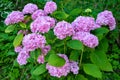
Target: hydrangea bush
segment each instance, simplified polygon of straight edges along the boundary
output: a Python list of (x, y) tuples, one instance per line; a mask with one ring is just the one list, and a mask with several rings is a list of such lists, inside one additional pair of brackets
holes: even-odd
[[(98, 14), (96, 20), (94, 17), (90, 16), (86, 16), (78, 15), (71, 23), (68, 18), (72, 16), (64, 12), (57, 11), (57, 5), (54, 1), (50, 1), (45, 4), (45, 5), (43, 10), (38, 8), (37, 5), (33, 4), (34, 3), (29, 3), (25, 5), (23, 10), (21, 11), (14, 11), (9, 14), (5, 20), (5, 24), (9, 26), (5, 30), (6, 33), (10, 33), (16, 29), (18, 30), (17, 36), (15, 38), (13, 42), (15, 52), (18, 53), (17, 60), (20, 66), (28, 65), (35, 62), (36, 61), (39, 66), (33, 70), (32, 70), (31, 74), (34, 75), (38, 75), (43, 74), (47, 72), (52, 76), (58, 77), (59, 78), (63, 76), (66, 76), (72, 72), (73, 74), (78, 75), (76, 74), (81, 74), (81, 71), (84, 71), (85, 74), (92, 76), (96, 78), (102, 78), (102, 71), (112, 71), (112, 67), (110, 63), (108, 61), (105, 52), (106, 54), (106, 49), (108, 48), (108, 44), (106, 38), (105, 38), (108, 32), (114, 29), (115, 29), (116, 24), (115, 19), (111, 11), (106, 10)], [(89, 12), (85, 10), (85, 12)]]

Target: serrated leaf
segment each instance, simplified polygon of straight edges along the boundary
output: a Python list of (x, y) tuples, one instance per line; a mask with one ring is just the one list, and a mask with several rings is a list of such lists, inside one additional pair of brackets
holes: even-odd
[(14, 47), (16, 47), (20, 45), (22, 41), (23, 37), (23, 36), (22, 32), (21, 34), (18, 34), (15, 38), (13, 42)]
[(19, 24), (22, 28), (26, 28), (26, 24), (22, 22), (19, 23)]
[(32, 74), (37, 76), (38, 75), (43, 74), (46, 70), (47, 72), (46, 68), (46, 64), (42, 64), (36, 68), (33, 72)]
[(90, 58), (92, 62), (93, 63), (97, 65), (101, 70), (106, 71), (113, 71), (112, 68), (111, 64), (108, 62), (107, 57), (105, 53), (105, 52), (98, 50), (94, 51), (94, 52), (90, 54)]
[(65, 63), (65, 62), (64, 58), (61, 57), (55, 54), (52, 54), (49, 56), (48, 63), (49, 64), (56, 67), (60, 67), (64, 65)]
[(15, 25), (10, 25), (5, 29), (5, 33), (9, 33), (13, 31), (14, 31)]
[(102, 78), (102, 74), (98, 67), (94, 64), (84, 64), (83, 67), (84, 72), (87, 74), (92, 76), (96, 78)]
[(73, 49), (78, 50), (83, 50), (83, 46), (82, 42), (81, 42), (78, 40), (69, 40), (71, 41), (67, 42), (67, 46)]
[(52, 16), (56, 18), (57, 19), (61, 20), (65, 20), (69, 15), (67, 13), (60, 11), (57, 11), (53, 12)]
[(81, 52), (77, 51), (73, 50), (70, 54), (70, 60), (75, 61), (77, 61), (79, 59), (80, 53)]

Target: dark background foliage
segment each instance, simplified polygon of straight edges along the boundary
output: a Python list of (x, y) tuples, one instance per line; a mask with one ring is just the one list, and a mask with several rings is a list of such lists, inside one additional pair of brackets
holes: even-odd
[[(4, 20), (9, 13), (14, 10), (22, 10), (25, 4), (30, 3), (34, 3), (38, 5), (39, 7), (43, 9), (43, 7), (46, 1), (49, 1), (47, 0), (0, 0), (0, 80), (42, 80), (55, 80), (59, 78), (51, 77), (48, 74), (44, 74), (36, 77), (34, 76), (31, 77), (31, 71), (34, 64), (32, 64), (20, 67), (16, 61), (17, 54), (14, 52), (14, 48), (12, 43), (16, 35), (17, 30), (12, 33), (8, 34), (4, 33), (5, 28), (8, 27), (4, 24)], [(82, 11), (88, 8), (92, 9), (92, 11), (91, 15), (95, 15), (93, 16), (96, 17), (98, 13), (106, 9), (112, 11), (117, 23), (116, 28), (116, 29), (111, 32), (108, 33), (107, 37), (109, 44), (109, 49), (107, 53), (107, 56), (113, 67), (114, 72), (104, 72), (103, 75), (103, 80), (120, 80), (120, 42), (120, 5), (120, 0), (52, 0), (56, 2), (59, 7), (58, 6), (58, 10), (63, 11), (69, 14), (73, 9), (78, 8)], [(70, 74), (66, 77), (62, 77), (62, 78), (58, 80), (81, 80), (83, 79), (79, 79), (79, 75), (74, 75)], [(88, 80), (98, 80), (94, 78), (92, 78), (94, 77), (87, 76), (88, 78)], [(83, 13), (79, 15), (88, 15), (84, 13)], [(73, 20), (76, 16), (78, 15), (74, 16), (73, 15)], [(70, 23), (72, 20), (71, 18), (71, 20)], [(76, 12), (75, 13), (76, 15)]]

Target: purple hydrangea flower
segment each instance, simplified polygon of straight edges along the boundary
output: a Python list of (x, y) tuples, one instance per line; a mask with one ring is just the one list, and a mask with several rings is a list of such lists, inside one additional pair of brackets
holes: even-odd
[(46, 14), (53, 13), (57, 8), (57, 6), (55, 2), (51, 1), (50, 1), (46, 3), (44, 7), (44, 12), (45, 10)]
[(54, 18), (52, 18), (48, 16), (42, 16), (40, 17), (39, 17), (35, 20), (32, 22), (30, 27), (32, 32), (37, 33), (37, 32), (44, 33), (48, 32), (52, 26), (53, 27), (55, 25), (55, 21)]
[(32, 15), (32, 19), (34, 20), (40, 16), (46, 16), (45, 12), (44, 11), (40, 9), (40, 10), (35, 11)]
[(32, 51), (38, 48), (43, 48), (44, 47), (46, 42), (45, 37), (39, 34), (34, 33), (30, 33), (32, 34), (25, 35), (23, 39), (23, 42), (22, 43), (25, 48), (29, 51)]
[(58, 37), (56, 38), (62, 39), (66, 38), (68, 36), (72, 36), (74, 34), (74, 30), (71, 24), (64, 21), (60, 21), (62, 22), (58, 22), (54, 28), (54, 34)]
[(5, 23), (6, 25), (13, 24), (20, 22), (24, 20), (24, 16), (22, 12), (18, 11), (14, 11), (10, 13), (5, 20)]
[(46, 64), (46, 69), (48, 69), (48, 73), (49, 72), (51, 76), (55, 76), (59, 78), (62, 76), (67, 76), (67, 75), (70, 71), (70, 64), (68, 59), (66, 55), (64, 54), (58, 54), (58, 55), (66, 60), (66, 63), (61, 67), (55, 67), (48, 64)]
[(74, 29), (76, 32), (81, 31), (90, 32), (90, 31), (100, 27), (100, 26), (96, 24), (94, 18), (90, 17), (80, 16), (76, 18), (72, 23), (72, 25)]
[(15, 47), (14, 51), (16, 52), (20, 52), (22, 50), (22, 46), (18, 46), (16, 47)]
[(19, 30), (17, 34), (21, 34), (21, 33), (25, 35), (29, 34), (28, 33), (28, 30)]
[(96, 23), (100, 25), (100, 26), (103, 25), (108, 25), (110, 29), (111, 30), (115, 29), (116, 23), (115, 18), (113, 16), (112, 12), (107, 10), (106, 10), (102, 12), (97, 15)]
[(70, 64), (71, 72), (73, 72), (73, 74), (78, 74), (79, 69), (78, 62), (72, 61), (70, 61)]
[(25, 48), (23, 49), (19, 52), (17, 59), (17, 62), (21, 65), (25, 65), (27, 62), (27, 58), (31, 57), (29, 55), (29, 53)]
[(52, 46), (49, 45), (45, 46), (45, 47), (41, 49), (42, 53), (42, 54), (47, 55), (48, 52), (50, 51), (51, 47)]
[(98, 46), (99, 42), (98, 43), (98, 39), (95, 35), (88, 33), (90, 32), (77, 32), (73, 35), (72, 39), (80, 40), (83, 44), (91, 48), (96, 48), (94, 47)]
[(33, 14), (33, 11), (34, 13), (37, 9), (38, 11), (38, 9), (37, 5), (30, 3), (29, 3), (25, 5), (23, 10), (21, 11), (25, 14)]
[(41, 56), (40, 54), (37, 60), (37, 61), (40, 65), (41, 62), (43, 65), (44, 61), (44, 55), (42, 53)]

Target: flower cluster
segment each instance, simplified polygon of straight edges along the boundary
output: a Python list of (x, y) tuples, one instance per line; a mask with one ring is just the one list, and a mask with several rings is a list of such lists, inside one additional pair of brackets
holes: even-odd
[(108, 25), (110, 29), (111, 30), (115, 29), (116, 24), (115, 19), (113, 16), (112, 12), (107, 10), (104, 11), (98, 14), (96, 21), (96, 23), (100, 25), (100, 26), (103, 25)]
[(58, 22), (55, 27), (54, 30), (54, 34), (58, 37), (56, 38), (62, 39), (66, 38), (68, 36), (72, 36), (74, 34), (74, 30), (71, 24), (65, 21), (60, 21), (62, 22)]
[(57, 54), (61, 57), (64, 58), (66, 62), (65, 63), (62, 67), (55, 67), (48, 64), (46, 64), (46, 68), (47, 68), (49, 73), (50, 73), (51, 76), (55, 76), (59, 78), (62, 76), (67, 76), (68, 72), (69, 74), (71, 70), (74, 74), (78, 74), (79, 67), (78, 67), (77, 63), (73, 61), (71, 63), (65, 54)]
[(13, 12), (9, 14), (5, 20), (5, 24), (7, 25), (14, 24), (20, 22), (22, 22), (24, 20), (24, 16), (22, 12), (18, 11), (13, 11)]

